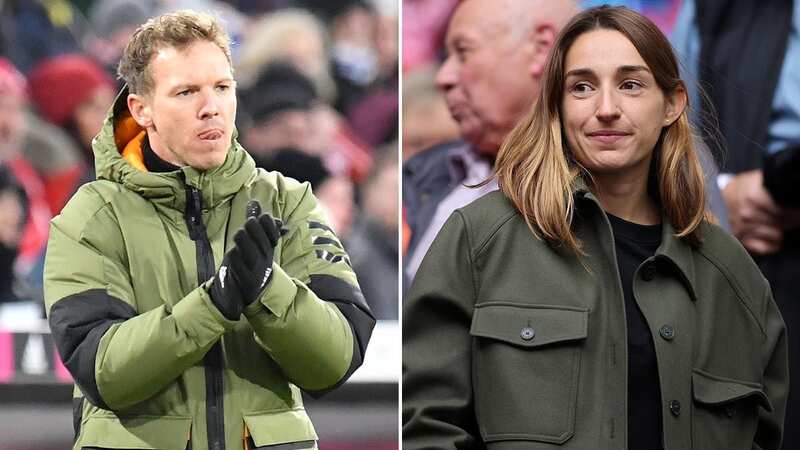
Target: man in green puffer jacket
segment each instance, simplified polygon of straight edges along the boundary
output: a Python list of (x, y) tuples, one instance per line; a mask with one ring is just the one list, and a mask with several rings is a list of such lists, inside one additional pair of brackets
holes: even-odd
[(342, 245), (324, 220), (309, 186), (259, 169), (235, 139), (236, 100), (228, 37), (213, 17), (187, 11), (158, 16), (139, 27), (125, 51), (118, 71), (127, 85), (118, 96), (99, 135), (93, 141), (98, 180), (83, 186), (52, 222), (45, 269), (45, 297), (50, 326), (60, 354), (76, 383), (74, 396), (76, 439), (74, 448), (236, 450), (245, 448), (294, 449), (316, 448), (317, 435), (303, 408), (300, 389), (316, 395), (342, 384), (362, 362), (374, 322)]

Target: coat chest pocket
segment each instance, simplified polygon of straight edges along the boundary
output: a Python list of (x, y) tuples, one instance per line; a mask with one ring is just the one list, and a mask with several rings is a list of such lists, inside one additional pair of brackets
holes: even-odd
[(693, 406), (692, 429), (694, 449), (751, 449), (758, 422), (758, 408), (761, 407), (770, 412), (773, 408), (761, 385), (757, 383), (734, 380), (713, 375), (695, 368), (692, 374)]
[(140, 416), (121, 418), (114, 416), (98, 415), (87, 418), (82, 425), (81, 434), (76, 444), (76, 448), (87, 450), (101, 449), (174, 450), (183, 450), (187, 448), (192, 421), (192, 417), (174, 416)]
[(470, 332), (473, 337), (473, 380), (476, 414), (483, 439), (487, 442), (509, 440), (526, 440), (560, 444), (566, 442), (574, 432), (582, 342), (587, 336), (589, 310), (556, 306), (515, 304), (506, 302), (492, 302), (478, 305), (474, 311)]

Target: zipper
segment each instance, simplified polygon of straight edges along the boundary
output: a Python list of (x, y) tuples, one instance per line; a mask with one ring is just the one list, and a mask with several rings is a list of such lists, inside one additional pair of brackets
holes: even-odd
[[(223, 358), (221, 341), (217, 341), (203, 359), (204, 363), (206, 386), (206, 423), (208, 446), (209, 450), (225, 450), (224, 426), (223, 389)], [(202, 194), (200, 190), (187, 184), (186, 189), (187, 194), (185, 216), (190, 237), (195, 243), (198, 278), (198, 284), (202, 284), (214, 276), (214, 261), (213, 252), (206, 231), (202, 216)]]

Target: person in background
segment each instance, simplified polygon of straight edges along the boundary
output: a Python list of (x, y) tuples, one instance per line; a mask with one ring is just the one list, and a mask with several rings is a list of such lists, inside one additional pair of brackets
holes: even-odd
[(39, 175), (30, 163), (23, 155), (22, 145), (24, 144), (28, 125), (26, 118), (27, 94), (27, 84), (25, 79), (8, 60), (0, 58), (0, 165), (8, 167), (17, 181), (23, 188), (28, 206), (24, 229), (19, 244), (19, 250), (16, 270), (22, 274), (29, 274), (35, 278), (41, 279), (41, 266), (48, 235), (49, 221), (52, 217), (46, 194), (44, 185)]
[(298, 9), (282, 9), (262, 16), (251, 25), (246, 35), (239, 53), (237, 69), (237, 77), (240, 81), (242, 88), (247, 89), (253, 86), (261, 73), (272, 63), (277, 62), (291, 63), (302, 73), (311, 80), (319, 96), (326, 102), (334, 102), (336, 98), (336, 87), (330, 72), (328, 59), (325, 46), (327, 36), (324, 24), (309, 12)]
[(398, 320), (398, 222), (397, 218), (398, 206), (399, 175), (396, 151), (385, 150), (377, 162), (370, 177), (359, 188), (363, 207), (357, 216), (349, 234), (346, 245), (365, 296), (377, 318), (381, 320)]
[(800, 276), (800, 205), (797, 201), (797, 190), (800, 182), (800, 101), (800, 1), (780, 0), (754, 3), (745, 1), (684, 0), (671, 40), (684, 61), (688, 77), (698, 80), (708, 95), (703, 98), (695, 88), (689, 92), (700, 107), (696, 120), (705, 130), (719, 130), (720, 140), (715, 132), (705, 134), (708, 144), (726, 154), (726, 161), (715, 181), (721, 189), (732, 231), (754, 258), (770, 284), (776, 301), (787, 324), (792, 382), (786, 419), (784, 449), (800, 448), (800, 358), (800, 296), (796, 285)]
[(16, 302), (24, 298), (20, 292), (17, 273), (14, 267), (25, 222), (27, 202), (24, 191), (14, 178), (8, 167), (0, 165), (0, 303)]
[(114, 82), (98, 64), (88, 57), (78, 54), (70, 54), (55, 57), (43, 61), (32, 70), (29, 76), (31, 100), (39, 113), (49, 122), (65, 129), (77, 145), (82, 149), (86, 170), (78, 184), (82, 184), (94, 179), (94, 168), (92, 162), (92, 141), (99, 131), (114, 97)]
[(765, 278), (739, 242), (717, 225), (707, 207), (705, 179), (687, 113), (687, 91), (669, 40), (649, 19), (625, 7), (603, 7), (584, 10), (563, 28), (543, 71), (541, 92), (530, 113), (508, 134), (496, 159), (499, 189), (453, 212), (422, 263), (410, 291), (403, 322), (403, 446), (404, 450), (468, 448), (515, 450), (540, 448), (589, 449), (780, 449), (789, 389), (786, 327)]
[(430, 244), (452, 211), (497, 188), (493, 182), (478, 189), (467, 187), (484, 181), (491, 175), (493, 163), (501, 142), (534, 101), (539, 89), (539, 81), (550, 49), (560, 29), (579, 9), (571, 0), (465, 0), (458, 5), (450, 21), (445, 42), (447, 56), (436, 77), (436, 84), (444, 94), (447, 105), (460, 130), (462, 141), (438, 146), (421, 152), (403, 163), (403, 204), (406, 221), (411, 235), (404, 261), (404, 277), (406, 281), (412, 280)]
[(285, 148), (293, 148), (309, 154), (321, 154), (326, 150), (318, 145), (322, 140), (318, 136), (322, 131), (315, 122), (314, 109), (319, 103), (313, 83), (291, 64), (278, 62), (269, 65), (261, 74), (253, 87), (243, 92), (240, 97), (243, 111), (246, 116), (242, 128), (243, 141), (260, 167), (278, 150)]
[(353, 183), (345, 176), (333, 174), (326, 168), (322, 159), (318, 156), (290, 148), (277, 149), (269, 158), (263, 160), (263, 168), (280, 172), (284, 175), (302, 182), (308, 182), (324, 210), (326, 217), (332, 228), (342, 240), (347, 241), (355, 214), (354, 193)]
[(418, 153), (433, 147), (438, 144), (456, 140), (460, 137), (457, 125), (449, 113), (443, 95), (435, 86), (435, 79), (436, 67), (428, 66), (411, 70), (403, 74), (403, 100), (402, 111), (403, 123), (402, 156), (405, 161)]

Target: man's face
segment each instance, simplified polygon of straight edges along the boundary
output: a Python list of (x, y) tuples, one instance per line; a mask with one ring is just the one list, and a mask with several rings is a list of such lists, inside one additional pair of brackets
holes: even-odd
[(141, 105), (129, 98), (129, 108), (139, 124), (146, 128), (151, 146), (156, 154), (167, 161), (180, 166), (186, 165), (202, 170), (209, 170), (221, 165), (225, 160), (231, 141), (236, 111), (235, 83), (228, 60), (223, 52), (216, 44), (206, 41), (197, 41), (183, 48), (166, 47), (157, 51), (149, 65), (153, 82), (152, 92), (139, 97)]
[(467, 0), (458, 7), (450, 23), (446, 38), (447, 58), (440, 69), (436, 81), (437, 85), (444, 93), (451, 114), (458, 124), (462, 135), (483, 153), (496, 154), (503, 139), (517, 121), (530, 107), (538, 91), (538, 85), (532, 74), (532, 66), (535, 50), (527, 39), (512, 30), (511, 13), (493, 1), (483, 0)]

